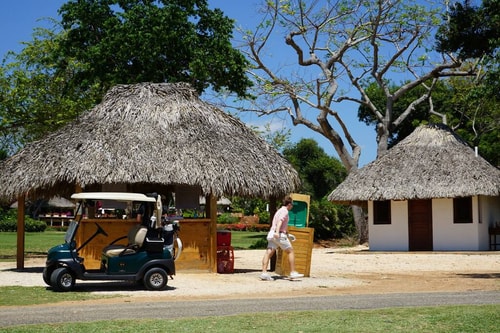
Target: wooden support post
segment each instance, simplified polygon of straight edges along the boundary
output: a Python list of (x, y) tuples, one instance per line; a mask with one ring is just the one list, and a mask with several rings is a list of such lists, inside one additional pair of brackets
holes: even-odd
[(18, 202), (17, 225), (17, 266), (16, 264), (17, 269), (24, 269), (24, 262), (25, 240), (25, 196), (23, 195), (18, 197)]
[[(272, 221), (275, 214), (277, 210), (277, 198), (273, 196), (269, 198), (269, 208), (270, 218), (269, 222), (270, 226), (272, 225)], [(270, 259), (270, 264), (269, 271), (273, 271), (273, 273), (276, 269), (277, 256), (277, 252), (275, 252), (273, 256)]]
[(211, 245), (210, 254), (210, 268), (211, 272), (217, 272), (217, 198), (212, 194), (210, 194), (210, 201), (206, 200), (207, 203), (209, 203), (210, 217), (210, 221), (211, 221), (209, 230), (210, 234), (210, 247)]

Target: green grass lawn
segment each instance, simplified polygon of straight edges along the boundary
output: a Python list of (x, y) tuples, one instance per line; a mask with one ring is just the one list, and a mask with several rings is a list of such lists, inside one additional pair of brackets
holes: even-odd
[[(41, 233), (35, 232), (29, 232), (25, 233), (25, 252), (27, 256), (34, 255), (43, 255), (47, 253), (48, 249), (56, 245), (63, 243), (65, 232), (59, 231), (46, 231)], [(15, 258), (17, 246), (17, 234), (14, 232), (0, 232), (0, 259)]]
[(7, 328), (0, 328), (0, 332), (118, 332), (209, 332), (231, 333), (236, 332), (343, 332), (364, 332), (377, 333), (406, 332), (410, 333), (419, 332), (447, 333), (460, 332), (480, 332), (489, 333), (497, 331), (500, 324), (498, 313), (500, 309), (499, 305), (481, 305), (479, 306), (451, 306), (365, 310), (300, 311), (236, 315), (234, 316), (189, 318), (181, 319), (146, 319), (112, 320), (81, 323), (50, 324), (22, 326)]
[[(258, 242), (266, 239), (267, 232), (261, 232), (239, 231), (231, 231), (231, 245), (236, 249), (250, 249), (250, 247)], [(267, 240), (266, 243), (267, 245)]]

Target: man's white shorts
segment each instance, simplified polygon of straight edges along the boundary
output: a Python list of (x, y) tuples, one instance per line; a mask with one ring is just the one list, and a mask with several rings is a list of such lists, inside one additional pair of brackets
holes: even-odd
[(271, 237), (267, 238), (268, 242), (268, 248), (275, 249), (279, 247), (283, 250), (286, 250), (292, 247), (292, 246), (286, 234), (281, 232), (279, 238)]

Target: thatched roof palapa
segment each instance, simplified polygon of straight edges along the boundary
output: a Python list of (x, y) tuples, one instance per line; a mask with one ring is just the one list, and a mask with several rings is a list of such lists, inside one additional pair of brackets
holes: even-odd
[(24, 194), (37, 195), (64, 194), (74, 191), (76, 185), (84, 187), (94, 184), (116, 183), (173, 185), (178, 184), (200, 186), (202, 194), (254, 196), (264, 197), (279, 196), (295, 191), (299, 183), (298, 174), (288, 162), (273, 148), (240, 121), (200, 99), (195, 90), (185, 83), (171, 84), (140, 83), (142, 84), (116, 86), (109, 91), (101, 103), (71, 123), (40, 140), (29, 144), (13, 156), (2, 162), (0, 178), (0, 195), (11, 198)]
[(400, 200), (442, 198), (463, 197), (479, 195), (492, 196), (500, 196), (500, 170), (490, 164), (480, 156), (476, 156), (475, 151), (465, 142), (444, 125), (431, 124), (419, 127), (410, 135), (374, 161), (361, 168), (350, 173), (346, 179), (328, 197), (329, 201), (349, 203), (380, 200)]

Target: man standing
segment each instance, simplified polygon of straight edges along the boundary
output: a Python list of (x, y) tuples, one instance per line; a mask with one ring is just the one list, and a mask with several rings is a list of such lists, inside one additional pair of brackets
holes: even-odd
[(275, 213), (270, 230), (267, 236), (268, 243), (266, 251), (262, 260), (262, 272), (260, 276), (260, 280), (272, 281), (274, 280), (268, 272), (267, 274), (267, 269), (270, 259), (278, 247), (279, 247), (288, 254), (288, 257), (290, 269), (290, 274), (289, 278), (293, 279), (302, 277), (305, 275), (298, 273), (295, 269), (295, 257), (293, 248), (288, 237), (288, 230), (289, 212), (293, 207), (293, 200), (288, 196), (283, 199), (282, 207)]

